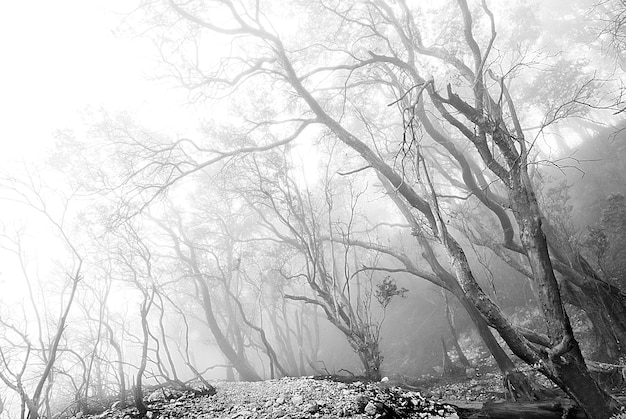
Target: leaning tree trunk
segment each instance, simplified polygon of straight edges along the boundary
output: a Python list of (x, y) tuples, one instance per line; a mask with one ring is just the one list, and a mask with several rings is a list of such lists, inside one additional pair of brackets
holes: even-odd
[(444, 297), (446, 305), (446, 317), (450, 330), (453, 340), (453, 344), (457, 353), (459, 358), (459, 362), (466, 368), (471, 367), (470, 363), (463, 351), (460, 345), (457, 331), (455, 326), (454, 321), (450, 307), (448, 298), (444, 290)]
[(611, 327), (601, 307), (602, 301), (585, 302), (585, 300), (591, 300), (579, 288), (569, 281), (565, 280), (559, 282), (560, 288), (565, 302), (571, 304), (576, 308), (580, 310), (587, 316), (591, 323), (593, 328), (592, 332), (593, 334), (594, 347), (589, 349), (592, 351), (587, 356), (595, 361), (606, 362), (612, 362), (618, 359), (621, 352), (621, 340), (617, 335), (616, 331)]
[(543, 388), (521, 372), (517, 370), (513, 362), (497, 341), (491, 332), (488, 322), (462, 288), (457, 278), (442, 266), (428, 241), (420, 232), (421, 228), (405, 202), (396, 193), (395, 189), (387, 178), (379, 174), (379, 178), (391, 198), (414, 231), (417, 240), (423, 251), (422, 255), (441, 282), (439, 285), (451, 292), (460, 302), (470, 317), (484, 343), (496, 362), (503, 376), (503, 385), (506, 391), (507, 399), (518, 400), (536, 400), (542, 398)]
[(562, 302), (560, 292), (548, 250), (548, 244), (542, 229), (538, 205), (527, 175), (520, 168), (521, 176), (511, 179), (510, 196), (515, 217), (518, 222), (521, 243), (526, 251), (546, 323), (549, 335), (553, 345), (549, 350), (540, 368), (547, 375), (581, 406), (590, 417), (608, 417), (618, 406), (617, 402), (593, 379), (588, 370), (578, 344), (574, 336), (571, 324)]
[(422, 237), (417, 237), (424, 251), (423, 255), (435, 273), (446, 285), (451, 293), (456, 296), (470, 317), (484, 343), (496, 362), (503, 376), (503, 384), (507, 399), (531, 401), (541, 399), (544, 389), (523, 373), (517, 370), (513, 362), (494, 337), (490, 329), (489, 323), (463, 288), (458, 279), (447, 271), (438, 261), (429, 243)]
[(240, 356), (231, 345), (221, 329), (214, 314), (209, 290), (205, 280), (200, 276), (197, 281), (202, 294), (202, 302), (206, 321), (214, 337), (219, 348), (224, 355), (231, 363), (233, 367), (239, 374), (241, 379), (245, 381), (261, 381), (262, 379), (243, 356)]
[(459, 300), (472, 320), (478, 331), (481, 338), (496, 362), (502, 374), (503, 385), (507, 399), (518, 401), (524, 400), (528, 401), (539, 400), (543, 398), (544, 388), (535, 382), (522, 372), (518, 371), (512, 360), (496, 340), (491, 331), (488, 323), (480, 312), (457, 284), (454, 294)]
[(174, 248), (179, 258), (187, 264), (194, 276), (195, 281), (200, 292), (198, 298), (202, 304), (205, 317), (207, 324), (215, 339), (218, 347), (231, 364), (234, 369), (239, 373), (241, 379), (245, 381), (260, 381), (263, 379), (259, 375), (252, 367), (243, 353), (238, 353), (233, 347), (223, 332), (217, 321), (213, 308), (210, 290), (206, 281), (198, 264), (196, 254), (193, 247), (189, 247), (189, 256), (185, 255), (182, 251), (179, 237), (168, 227), (162, 224), (158, 224), (169, 233), (175, 244)]
[(563, 241), (554, 227), (550, 225), (549, 220), (542, 219), (542, 228), (548, 241), (550, 254), (555, 268), (562, 276), (562, 282), (561, 289), (566, 288), (565, 300), (571, 303), (585, 312), (593, 325), (595, 336), (605, 345), (599, 360), (608, 362), (617, 360), (624, 350), (622, 342), (626, 342), (626, 295), (619, 289), (602, 277), (602, 275), (593, 268), (580, 253), (568, 246), (562, 245)]

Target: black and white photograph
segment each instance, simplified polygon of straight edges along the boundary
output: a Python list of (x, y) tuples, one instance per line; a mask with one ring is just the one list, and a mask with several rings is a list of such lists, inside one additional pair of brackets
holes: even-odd
[(0, 2), (0, 419), (254, 419), (363, 418), (626, 419), (626, 0), (37, 0)]

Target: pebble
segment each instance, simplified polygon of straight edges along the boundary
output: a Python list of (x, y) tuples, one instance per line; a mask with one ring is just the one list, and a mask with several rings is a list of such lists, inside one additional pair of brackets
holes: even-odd
[[(289, 378), (258, 383), (220, 383), (216, 386), (217, 394), (198, 397), (190, 396), (182, 400), (159, 401), (156, 407), (161, 410), (160, 418), (186, 417), (186, 413), (193, 412), (200, 417), (218, 417), (236, 419), (268, 418), (281, 419), (293, 419), (304, 418), (317, 419), (334, 417), (339, 418), (357, 417), (374, 419), (385, 417), (419, 417), (430, 418), (443, 417), (459, 419), (452, 410), (417, 393), (381, 383), (354, 383), (348, 384), (302, 378)], [(109, 417), (121, 419), (123, 414), (127, 419), (132, 419), (125, 410)], [(83, 415), (82, 419), (100, 419)], [(169, 410), (163, 409), (166, 405)], [(157, 416), (156, 412), (152, 419)]]
[(309, 413), (316, 413), (319, 409), (319, 407), (317, 403), (315, 402), (309, 402), (305, 407), (305, 411)]
[(369, 401), (365, 407), (364, 411), (367, 415), (371, 416), (375, 416), (381, 410), (377, 403), (372, 401)]

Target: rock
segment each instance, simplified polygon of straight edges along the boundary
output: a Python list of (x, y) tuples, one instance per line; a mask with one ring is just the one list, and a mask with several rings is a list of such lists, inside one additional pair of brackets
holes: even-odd
[(293, 405), (297, 406), (301, 405), (304, 401), (304, 399), (301, 395), (297, 395), (292, 397), (291, 401)]
[(115, 410), (123, 409), (125, 406), (125, 402), (120, 400), (116, 401), (111, 407), (114, 411)]
[(355, 401), (357, 406), (357, 412), (359, 413), (363, 413), (365, 408), (367, 405), (369, 400), (366, 396), (362, 395), (359, 395), (356, 399)]
[(276, 399), (275, 404), (280, 405), (284, 404), (285, 402), (285, 397), (281, 396)]
[(318, 404), (314, 401), (313, 402), (307, 403), (305, 407), (305, 411), (309, 413), (316, 413), (319, 409), (319, 408)]
[(373, 401), (369, 401), (365, 407), (364, 412), (369, 416), (375, 416), (382, 411), (382, 405), (379, 403)]
[(149, 402), (153, 402), (163, 398), (161, 393), (158, 391), (154, 391), (147, 397), (147, 401)]
[(465, 371), (465, 375), (468, 377), (476, 377), (476, 372), (477, 372), (476, 368), (466, 368)]

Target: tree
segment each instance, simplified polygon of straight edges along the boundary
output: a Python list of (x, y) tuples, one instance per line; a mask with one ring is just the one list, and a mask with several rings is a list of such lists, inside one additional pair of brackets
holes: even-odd
[[(554, 268), (560, 266), (558, 257), (550, 259), (547, 224), (539, 207), (529, 169), (535, 156), (529, 131), (522, 128), (522, 118), (516, 107), (509, 81), (521, 67), (504, 59), (490, 61), (496, 36), (494, 15), (484, 2), (473, 11), (464, 0), (459, 0), (452, 10), (445, 6), (449, 21), (442, 26), (446, 44), (442, 47), (431, 41), (436, 30), (421, 30), (416, 20), (420, 15), (403, 1), (393, 4), (376, 1), (366, 1), (349, 4), (320, 2), (294, 5), (303, 12), (305, 28), (311, 29), (322, 22), (327, 31), (309, 31), (309, 39), (291, 40), (288, 35), (281, 37), (271, 24), (271, 18), (285, 10), (259, 10), (260, 5), (219, 1), (209, 4), (189, 3), (179, 4), (172, 0), (165, 9), (149, 5), (167, 29), (176, 25), (192, 36), (206, 30), (221, 39), (230, 37), (235, 44), (247, 43), (241, 55), (226, 56), (213, 70), (201, 68), (199, 57), (183, 57), (181, 62), (170, 62), (173, 69), (186, 68), (190, 71), (177, 73), (186, 85), (208, 97), (220, 91), (242, 90), (253, 81), (273, 83), (275, 94), (282, 93), (291, 110), (282, 112), (293, 121), (314, 120), (387, 180), (418, 216), (427, 232), (439, 242), (465, 295), (490, 322), (517, 355), (540, 370), (579, 403), (590, 417), (606, 417), (616, 410), (616, 402), (590, 377), (563, 304)], [(548, 333), (545, 339), (530, 341), (516, 330), (478, 284), (462, 247), (445, 222), (445, 203), (432, 180), (429, 149), (415, 133), (423, 127), (438, 144), (457, 143), (472, 147), (476, 156), (474, 177), (495, 185), (476, 197), (499, 218), (506, 245), (527, 257)], [(594, 83), (585, 81), (560, 95), (572, 94), (567, 101), (550, 109), (541, 127), (581, 112), (580, 103), (593, 99)], [(413, 179), (408, 178), (404, 167), (394, 168), (389, 143), (382, 140), (399, 137), (401, 150), (415, 150), (418, 156), (413, 165)], [(391, 91), (397, 102), (404, 101), (408, 119), (384, 132), (383, 118), (398, 119), (384, 109)], [(614, 298), (602, 281), (570, 269), (570, 276), (581, 287), (600, 285), (600, 298)], [(624, 301), (617, 301), (615, 313), (608, 314), (618, 326)], [(507, 197), (508, 204), (495, 199), (489, 189), (498, 189)], [(176, 60), (166, 49), (180, 45), (164, 42), (162, 52), (167, 59)], [(252, 124), (252, 130), (261, 126), (276, 125), (273, 115), (262, 124)], [(240, 148), (236, 153), (259, 151), (267, 146)], [(217, 22), (211, 6), (221, 9), (224, 20)], [(432, 128), (431, 114), (440, 119), (441, 130)], [(209, 159), (192, 167), (196, 170), (213, 162)], [(419, 71), (425, 68), (433, 77), (423, 77)], [(301, 126), (288, 139), (296, 138), (301, 132)], [(443, 93), (438, 86), (447, 84)]]
[[(10, 389), (17, 393), (22, 401), (22, 418), (27, 407), (29, 419), (39, 419), (43, 406), (49, 411), (49, 397), (54, 381), (56, 365), (63, 350), (62, 343), (69, 314), (74, 302), (78, 287), (82, 279), (83, 258), (68, 232), (65, 218), (70, 204), (70, 199), (61, 193), (52, 191), (43, 181), (38, 172), (26, 172), (23, 180), (13, 175), (3, 175), (0, 180), (1, 200), (19, 205), (22, 210), (32, 211), (41, 217), (45, 225), (51, 227), (58, 241), (68, 251), (71, 269), (66, 274), (67, 278), (60, 284), (61, 296), (67, 292), (67, 301), (62, 296), (58, 314), (50, 326), (45, 324), (48, 320), (52, 319), (53, 313), (40, 313), (34, 291), (35, 285), (31, 279), (28, 263), (22, 241), (23, 231), (19, 231), (14, 239), (6, 234), (3, 238), (11, 244), (2, 244), (5, 250), (10, 250), (17, 255), (22, 273), (28, 289), (32, 314), (28, 314), (24, 307), (22, 322), (16, 323), (0, 315), (0, 324), (3, 339), (8, 346), (0, 345), (0, 357), (2, 364), (0, 371), (0, 380)], [(30, 340), (27, 326), (30, 321), (36, 322), (38, 342), (34, 343)], [(31, 383), (27, 382), (26, 372), (36, 374), (38, 378)], [(34, 362), (30, 355), (37, 353), (40, 359)], [(54, 209), (60, 209), (60, 215), (55, 214)]]
[[(195, 243), (188, 235), (179, 215), (178, 222), (172, 226), (160, 221), (158, 226), (167, 233), (172, 242), (175, 254), (187, 269), (189, 278), (193, 280), (196, 291), (196, 297), (201, 303), (207, 324), (218, 346), (224, 355), (237, 371), (244, 381), (260, 381), (261, 377), (254, 369), (244, 352), (242, 338), (231, 341), (218, 321), (218, 316), (216, 312), (212, 287), (209, 282), (215, 276), (202, 266), (211, 267), (210, 261), (201, 262), (203, 247)], [(209, 248), (208, 253), (209, 258), (214, 250)]]
[[(379, 347), (380, 332), (387, 307), (393, 297), (404, 292), (392, 287), (396, 284), (391, 280), (375, 278), (371, 270), (362, 270), (359, 266), (369, 260), (376, 264), (377, 252), (356, 252), (348, 240), (333, 240), (334, 236), (346, 238), (359, 234), (353, 230), (362, 222), (358, 218), (358, 210), (363, 192), (358, 186), (350, 184), (342, 194), (328, 178), (324, 181), (322, 190), (300, 185), (294, 180), (294, 173), (298, 170), (291, 167), (284, 153), (275, 150), (260, 157), (252, 157), (249, 169), (242, 172), (248, 173), (235, 189), (240, 189), (242, 198), (257, 212), (261, 225), (268, 232), (258, 238), (269, 242), (276, 241), (284, 245), (281, 251), (291, 256), (280, 266), (277, 273), (285, 279), (285, 298), (318, 306), (323, 310), (327, 318), (344, 336), (361, 361), (366, 378), (379, 381), (382, 358)], [(307, 284), (308, 292), (295, 294), (291, 290), (300, 282)], [(346, 196), (343, 201), (335, 196)], [(337, 220), (346, 219), (345, 223)]]

